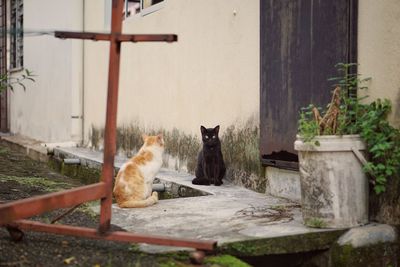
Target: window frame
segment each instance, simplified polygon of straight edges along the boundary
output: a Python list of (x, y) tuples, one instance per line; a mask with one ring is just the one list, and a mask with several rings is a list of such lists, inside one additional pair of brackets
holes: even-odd
[(10, 0), (10, 32), (11, 30), (10, 37), (10, 71), (18, 71), (24, 68), (24, 48), (23, 19), (23, 0)]
[(150, 14), (163, 8), (165, 5), (166, 0), (161, 0), (161, 2), (157, 3), (145, 8), (143, 8), (144, 0), (140, 0), (140, 15), (143, 16)]
[[(126, 11), (128, 11), (129, 1), (130, 0), (124, 0), (124, 6), (123, 13), (124, 19), (126, 19), (138, 16), (140, 13), (140, 4), (141, 6), (140, 0), (137, 0), (139, 4), (139, 12), (132, 15), (131, 14)], [(131, 2), (135, 2), (137, 1), (133, 1)]]
[(154, 4), (150, 5), (152, 6), (146, 7), (144, 9), (145, 0), (141, 0), (133, 1), (131, 2), (135, 2), (139, 3), (139, 8), (140, 8), (138, 12), (132, 15), (130, 13), (128, 16), (128, 8), (129, 0), (124, 0), (124, 9), (123, 11), (124, 19), (128, 19), (137, 17), (141, 16), (142, 17), (155, 12), (161, 9), (165, 6), (165, 2), (168, 0), (161, 0), (161, 2)]

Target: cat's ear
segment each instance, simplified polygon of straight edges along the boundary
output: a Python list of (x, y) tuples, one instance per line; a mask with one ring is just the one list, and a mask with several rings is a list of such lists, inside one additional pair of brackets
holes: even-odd
[(214, 129), (215, 133), (218, 135), (220, 127), (218, 124)]
[(164, 143), (163, 134), (161, 133), (156, 136), (157, 137), (157, 141), (159, 145), (164, 146)]
[(144, 142), (145, 142), (148, 137), (146, 134), (142, 134), (142, 138)]
[(200, 129), (202, 134), (204, 135), (206, 132), (206, 128), (203, 126), (201, 126)]

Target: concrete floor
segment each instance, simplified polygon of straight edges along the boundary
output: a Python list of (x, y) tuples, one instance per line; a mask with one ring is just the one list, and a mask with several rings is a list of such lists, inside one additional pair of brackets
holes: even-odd
[[(337, 230), (327, 230), (305, 227), (302, 223), (301, 213), (299, 204), (287, 200), (259, 193), (226, 182), (221, 186), (198, 186), (191, 183), (194, 176), (189, 174), (166, 169), (162, 169), (157, 176), (162, 182), (173, 183), (203, 191), (210, 195), (203, 196), (160, 200), (156, 205), (141, 209), (122, 209), (113, 204), (112, 217), (112, 223), (128, 231), (144, 234), (163, 235), (172, 237), (211, 240), (216, 240), (219, 246), (226, 244), (257, 239), (267, 239), (291, 236), (295, 236), (301, 239), (303, 235), (311, 233), (324, 233)], [(102, 160), (102, 153), (87, 149), (75, 147), (71, 148), (54, 148), (55, 156), (63, 158), (80, 158), (81, 165), (93, 168), (100, 168)], [(148, 245), (142, 245), (141, 249), (147, 252), (160, 252), (174, 250), (177, 248)], [(116, 157), (115, 165), (118, 169), (127, 159), (123, 157)], [(296, 252), (301, 251), (301, 248), (295, 248)]]
[[(300, 259), (308, 261), (311, 254), (316, 255), (324, 251), (323, 257), (316, 256), (316, 260), (326, 260), (321, 266), (333, 266), (331, 260), (337, 258), (349, 257), (348, 250), (350, 246), (355, 250), (348, 262), (356, 262), (361, 264), (365, 260), (372, 266), (383, 266), (388, 259), (392, 261), (396, 259), (396, 251), (398, 247), (398, 231), (395, 227), (388, 225), (371, 223), (364, 226), (350, 229), (318, 229), (305, 227), (302, 223), (300, 206), (292, 201), (259, 193), (224, 182), (221, 187), (192, 185), (191, 181), (194, 177), (190, 174), (163, 169), (157, 176), (162, 183), (169, 187), (188, 192), (192, 189), (202, 191), (204, 196), (180, 198), (161, 200), (156, 205), (142, 209), (121, 209), (114, 205), (112, 211), (112, 223), (128, 231), (144, 234), (190, 239), (213, 240), (218, 242), (218, 250), (220, 254), (227, 254), (259, 260), (260, 256), (264, 259), (271, 256), (274, 260), (276, 255), (282, 260), (294, 263)], [(102, 153), (82, 148), (71, 147), (67, 148), (60, 148), (58, 144), (44, 145), (40, 142), (19, 136), (7, 135), (0, 135), (0, 141), (5, 142), (36, 160), (46, 161), (61, 158), (72, 158), (79, 159), (80, 163), (76, 168), (85, 167), (100, 170), (102, 163)], [(180, 250), (185, 248), (167, 247), (141, 244), (139, 248), (143, 251), (153, 253), (160, 253)], [(116, 170), (128, 159), (122, 157), (116, 157), (115, 162)], [(99, 174), (98, 170), (94, 180), (97, 181)], [(99, 207), (94, 205), (93, 210), (98, 211)], [(375, 262), (367, 261), (370, 256)], [(86, 176), (87, 169), (83, 168), (83, 172)], [(336, 255), (331, 251), (335, 247)], [(369, 254), (370, 250), (377, 253)], [(50, 149), (52, 156), (48, 155)]]
[[(221, 187), (192, 185), (191, 180), (195, 177), (187, 173), (179, 172), (167, 169), (162, 169), (157, 176), (162, 182), (204, 191), (208, 195), (202, 196), (160, 200), (156, 205), (141, 209), (122, 209), (113, 204), (111, 223), (129, 231), (142, 234), (161, 235), (171, 237), (208, 240), (217, 241), (220, 248), (238, 245), (237, 248), (246, 248), (251, 244), (257, 244), (257, 248), (247, 249), (246, 255), (262, 255), (306, 252), (315, 250), (326, 249), (345, 231), (338, 229), (318, 229), (306, 227), (302, 224), (300, 205), (289, 200), (255, 192), (226, 182)], [(80, 160), (80, 165), (90, 168), (101, 169), (103, 153), (89, 149), (76, 147), (61, 147), (57, 144), (45, 145), (35, 140), (31, 140), (21, 136), (1, 136), (1, 141), (4, 141), (37, 160), (46, 161), (50, 159), (48, 152), (52, 153), (54, 158), (74, 158)], [(180, 250), (180, 248), (149, 245), (144, 244), (139, 247), (144, 251), (155, 253)], [(115, 165), (117, 170), (128, 158), (116, 156)], [(96, 206), (92, 209), (98, 212), (100, 207)], [(234, 253), (241, 254), (239, 250)]]

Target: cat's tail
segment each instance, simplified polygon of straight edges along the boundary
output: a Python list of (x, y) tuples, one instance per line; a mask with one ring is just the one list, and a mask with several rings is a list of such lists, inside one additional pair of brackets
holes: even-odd
[(124, 202), (120, 203), (118, 203), (119, 207), (124, 208), (142, 208), (147, 207), (153, 205), (158, 202), (158, 194), (157, 192), (153, 192), (151, 196), (148, 198), (144, 200), (128, 200)]

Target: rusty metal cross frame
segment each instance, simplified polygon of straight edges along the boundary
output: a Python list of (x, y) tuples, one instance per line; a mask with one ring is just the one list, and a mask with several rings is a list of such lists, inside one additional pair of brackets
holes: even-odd
[[(121, 42), (154, 42), (158, 41), (171, 42), (177, 41), (177, 36), (172, 34), (162, 35), (132, 35), (122, 34), (122, 18), (123, 0), (112, 0), (112, 7), (111, 34), (93, 33), (59, 32), (55, 32), (55, 36), (59, 38), (71, 38), (80, 39), (103, 40), (110, 42), (107, 104), (104, 143), (104, 159), (103, 163), (101, 181), (97, 183), (63, 191), (0, 204), (0, 226), (6, 227), (15, 239), (22, 238), (23, 234), (21, 230), (36, 231), (98, 239), (126, 242), (140, 243), (195, 248), (199, 250), (213, 250), (217, 246), (215, 241), (185, 239), (181, 239), (119, 231), (110, 231), (112, 199), (112, 184), (114, 176), (114, 158), (116, 150), (116, 127), (120, 54)], [(101, 199), (100, 221), (98, 229), (56, 224), (48, 224), (24, 219), (55, 209), (72, 207), (82, 203)]]

